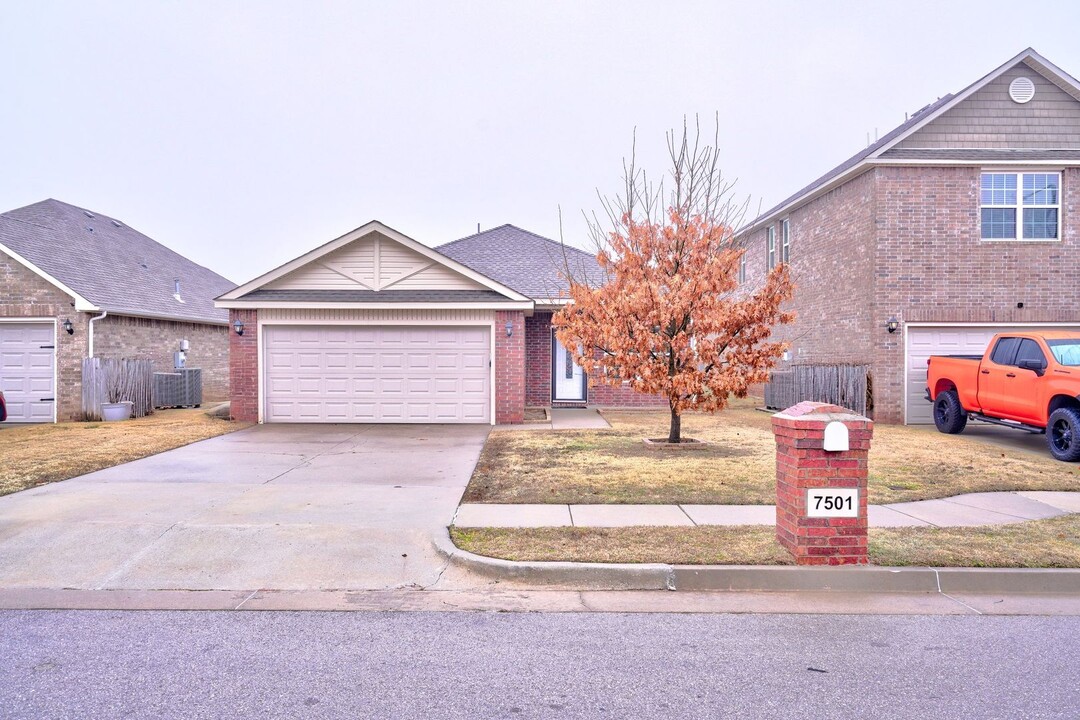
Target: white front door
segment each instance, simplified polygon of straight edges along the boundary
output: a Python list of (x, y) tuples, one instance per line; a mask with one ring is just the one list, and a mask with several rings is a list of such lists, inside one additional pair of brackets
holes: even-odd
[(584, 401), (586, 397), (586, 376), (583, 369), (573, 361), (573, 357), (552, 333), (552, 400), (557, 401)]

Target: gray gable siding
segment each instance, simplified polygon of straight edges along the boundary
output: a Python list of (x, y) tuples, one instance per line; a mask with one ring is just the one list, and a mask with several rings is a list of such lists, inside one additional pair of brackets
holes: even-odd
[[(897, 145), (904, 148), (1080, 148), (1080, 103), (1025, 63), (1021, 62), (938, 118)], [(1009, 99), (1008, 86), (1017, 77), (1029, 77), (1036, 85), (1035, 97), (1026, 104), (1018, 104)]]

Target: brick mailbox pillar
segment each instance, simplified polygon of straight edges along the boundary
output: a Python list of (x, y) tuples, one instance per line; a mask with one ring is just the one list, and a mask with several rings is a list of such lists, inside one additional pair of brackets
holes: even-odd
[(776, 533), (778, 541), (793, 554), (798, 565), (867, 564), (867, 461), (873, 425), (872, 421), (838, 406), (813, 402), (802, 402), (772, 417), (772, 424), (777, 446), (777, 480)]

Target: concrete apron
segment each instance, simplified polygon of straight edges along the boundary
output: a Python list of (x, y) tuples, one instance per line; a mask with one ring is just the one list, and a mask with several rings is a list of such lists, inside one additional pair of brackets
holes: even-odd
[(0, 498), (0, 590), (24, 589), (257, 591), (365, 590), (428, 587), (437, 582), (447, 563), (430, 541), (449, 524), (490, 429), (486, 426), (261, 425), (91, 474)]

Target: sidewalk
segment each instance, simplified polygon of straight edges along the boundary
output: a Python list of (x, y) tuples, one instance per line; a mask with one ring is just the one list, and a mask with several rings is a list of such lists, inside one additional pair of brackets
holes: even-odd
[[(651, 505), (461, 504), (453, 524), (458, 527), (560, 527), (688, 526), (701, 525), (770, 525), (776, 522), (775, 507), (770, 505)], [(1080, 511), (1080, 492), (1025, 491), (963, 494), (953, 498), (868, 506), (869, 526), (874, 527), (900, 527), (923, 526), (931, 527), (996, 525), (1050, 518)]]

